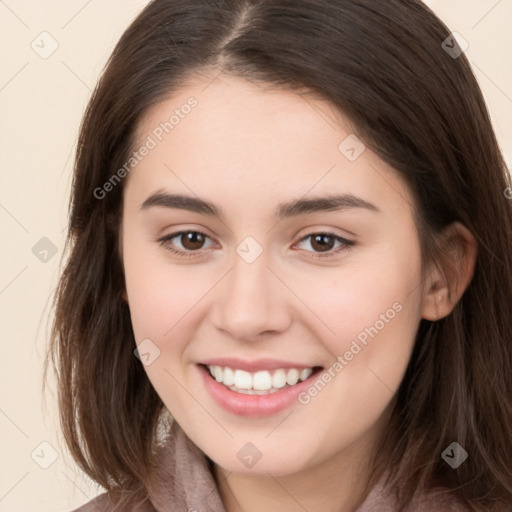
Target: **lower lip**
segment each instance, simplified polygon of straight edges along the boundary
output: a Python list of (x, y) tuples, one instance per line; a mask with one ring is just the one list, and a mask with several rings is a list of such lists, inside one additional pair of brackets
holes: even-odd
[(252, 417), (260, 417), (269, 416), (285, 409), (297, 400), (299, 394), (310, 387), (312, 380), (316, 379), (318, 372), (314, 373), (307, 379), (294, 385), (266, 395), (251, 395), (234, 392), (215, 380), (211, 375), (206, 367), (199, 365), (199, 369), (202, 375), (206, 388), (216, 403), (229, 412), (239, 416)]

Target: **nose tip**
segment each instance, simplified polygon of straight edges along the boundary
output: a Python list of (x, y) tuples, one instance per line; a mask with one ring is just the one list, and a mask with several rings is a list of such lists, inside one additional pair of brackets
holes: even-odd
[[(283, 294), (283, 286), (271, 270), (266, 259), (261, 255), (250, 263), (242, 256), (238, 257), (220, 288), (214, 307), (214, 323), (217, 329), (223, 331), (238, 340), (258, 340), (286, 329), (290, 321), (290, 316), (285, 298)], [(249, 254), (254, 255), (254, 247), (249, 240), (247, 244)]]

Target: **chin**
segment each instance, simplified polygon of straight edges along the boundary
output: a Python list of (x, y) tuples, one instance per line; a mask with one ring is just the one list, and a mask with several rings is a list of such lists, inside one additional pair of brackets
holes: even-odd
[(226, 471), (246, 475), (268, 477), (269, 474), (276, 477), (280, 477), (293, 474), (307, 468), (310, 464), (314, 465), (314, 461), (306, 459), (304, 450), (295, 451), (285, 450), (282, 445), (278, 448), (274, 449), (269, 446), (260, 450), (255, 447), (256, 443), (254, 445), (247, 443), (236, 443), (241, 445), (232, 456), (227, 456), (226, 449), (221, 453), (205, 452), (215, 463)]

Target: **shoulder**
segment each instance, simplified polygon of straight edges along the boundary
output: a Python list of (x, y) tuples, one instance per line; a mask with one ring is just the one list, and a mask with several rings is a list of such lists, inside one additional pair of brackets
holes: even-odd
[(452, 490), (445, 488), (434, 488), (419, 495), (412, 503), (411, 510), (418, 512), (430, 512), (433, 510), (440, 512), (467, 512), (470, 510), (457, 496)]
[(156, 512), (150, 502), (146, 502), (141, 506), (134, 508), (130, 507), (128, 510), (125, 505), (117, 504), (112, 501), (106, 492), (95, 497), (95, 498), (76, 509), (70, 512)]
[(114, 509), (114, 505), (108, 497), (107, 493), (103, 493), (95, 497), (95, 498), (76, 509), (70, 512), (112, 512)]
[[(453, 490), (441, 486), (439, 487), (429, 487), (419, 490), (408, 505), (406, 511), (411, 512), (468, 512), (469, 510), (459, 498)], [(374, 487), (356, 512), (394, 512), (400, 508), (398, 496), (400, 493), (396, 485), (388, 484), (383, 477)]]

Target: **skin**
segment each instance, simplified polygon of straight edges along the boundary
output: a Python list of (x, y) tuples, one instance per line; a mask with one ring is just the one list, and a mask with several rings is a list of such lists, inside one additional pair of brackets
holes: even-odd
[[(126, 285), (125, 299), (129, 304), (136, 344), (149, 337), (161, 353), (145, 370), (155, 390), (186, 433), (215, 463), (215, 476), (227, 511), (353, 511), (366, 498), (370, 463), (388, 420), (392, 399), (405, 373), (421, 317), (436, 320), (450, 313), (472, 277), (476, 248), (474, 238), (458, 223), (447, 232), (460, 250), (461, 265), (447, 282), (441, 271), (434, 268), (422, 277), (419, 241), (412, 214), (413, 198), (400, 175), (367, 148), (355, 161), (349, 161), (337, 147), (354, 130), (346, 119), (321, 100), (282, 90), (273, 90), (223, 74), (215, 80), (198, 77), (171, 98), (153, 106), (139, 122), (137, 147), (177, 108), (194, 95), (199, 103), (126, 177), (120, 238)], [(298, 403), (267, 418), (243, 418), (223, 410), (208, 394), (195, 364), (207, 358), (233, 356), (248, 360), (266, 357), (329, 367), (350, 348), (352, 340), (398, 302), (402, 310), (306, 405)], [(376, 205), (378, 212), (356, 207), (345, 211), (323, 211), (275, 221), (276, 205), (296, 198), (325, 196), (336, 193), (350, 193)], [(223, 218), (183, 210), (158, 207), (141, 210), (140, 205), (154, 192), (163, 190), (203, 198), (223, 208)], [(352, 240), (354, 245), (328, 258), (318, 258), (323, 249), (309, 236), (324, 231)], [(189, 258), (172, 254), (156, 239), (183, 230), (200, 230), (208, 235), (202, 246), (178, 235), (166, 245), (196, 254)], [(250, 264), (236, 253), (237, 246), (249, 235), (254, 238), (264, 251)], [(250, 469), (236, 457), (246, 442), (253, 442), (263, 457)], [(331, 254), (341, 245), (330, 239)]]

